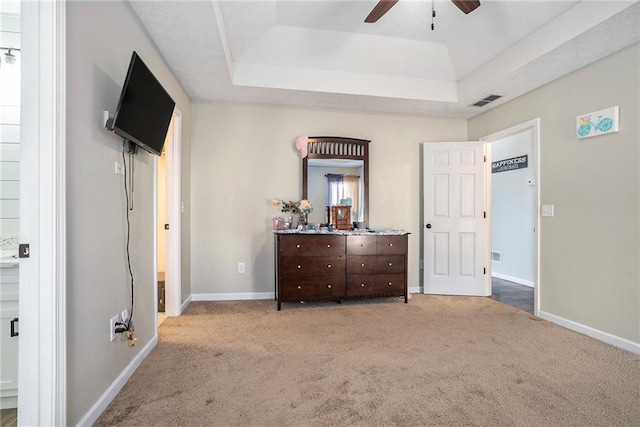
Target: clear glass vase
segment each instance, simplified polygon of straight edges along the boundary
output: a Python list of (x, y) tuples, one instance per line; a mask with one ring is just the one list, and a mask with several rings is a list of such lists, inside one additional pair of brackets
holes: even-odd
[(298, 219), (298, 225), (301, 225), (303, 229), (306, 229), (308, 224), (308, 214), (302, 213), (300, 213)]

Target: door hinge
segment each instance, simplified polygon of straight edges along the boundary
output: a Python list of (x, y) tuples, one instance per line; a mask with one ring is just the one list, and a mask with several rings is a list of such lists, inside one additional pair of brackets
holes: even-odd
[(486, 218), (487, 217), (486, 212), (485, 210), (483, 213), (483, 218)]
[(487, 161), (486, 156), (486, 155), (483, 155), (483, 162), (486, 163), (486, 159)]
[(18, 255), (19, 258), (29, 258), (30, 256), (30, 246), (27, 242), (27, 244), (19, 244)]
[(483, 274), (487, 275), (486, 274), (486, 268), (483, 268)]
[(169, 224), (164, 224), (164, 228), (165, 230), (169, 230), (170, 228), (169, 229)]

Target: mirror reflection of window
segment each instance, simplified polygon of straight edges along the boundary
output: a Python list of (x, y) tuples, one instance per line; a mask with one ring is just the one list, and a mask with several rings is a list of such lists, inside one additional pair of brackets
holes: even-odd
[(361, 191), (360, 186), (361, 181), (360, 176), (354, 175), (332, 174), (327, 174), (327, 206), (343, 205), (347, 205), (351, 206), (351, 222), (361, 221), (360, 208), (361, 201), (360, 196)]
[[(308, 199), (314, 205), (314, 210), (309, 216), (309, 222), (315, 224), (324, 223), (328, 221), (326, 206), (339, 205), (341, 199), (350, 198), (352, 207), (351, 222), (364, 221), (365, 214), (364, 209), (365, 204), (364, 197), (364, 173), (363, 160), (310, 159), (308, 165)], [(328, 176), (332, 174), (342, 176), (341, 188), (335, 192), (336, 196), (329, 195)]]

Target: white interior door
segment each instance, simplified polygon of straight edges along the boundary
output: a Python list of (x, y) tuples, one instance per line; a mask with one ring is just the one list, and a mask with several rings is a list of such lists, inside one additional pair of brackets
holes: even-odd
[(484, 142), (453, 142), (449, 143), (423, 143), (424, 239), (424, 293), (433, 294), (486, 296), (490, 291), (489, 283), (486, 272), (487, 253), (486, 238), (485, 199), (486, 185)]

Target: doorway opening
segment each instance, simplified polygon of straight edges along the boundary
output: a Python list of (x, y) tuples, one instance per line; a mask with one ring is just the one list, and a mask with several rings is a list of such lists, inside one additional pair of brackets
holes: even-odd
[(487, 145), (488, 158), (491, 162), (491, 170), (487, 170), (489, 187), (487, 205), (489, 209), (491, 262), (489, 270), (491, 274), (491, 294), (493, 299), (536, 315), (538, 314), (540, 289), (538, 281), (539, 197), (539, 118), (481, 138)]
[(183, 211), (181, 199), (181, 112), (176, 108), (168, 130), (162, 154), (157, 161), (156, 221), (157, 225), (156, 236), (156, 261), (157, 283), (156, 295), (157, 313), (157, 327), (168, 317), (179, 316), (182, 310), (181, 283), (181, 215)]
[(169, 127), (161, 155), (157, 161), (157, 262), (157, 323), (159, 327), (166, 318), (166, 235), (165, 224), (168, 224), (167, 215), (167, 199), (166, 195), (167, 185), (167, 173), (166, 168), (167, 152), (171, 143), (171, 138), (173, 131), (173, 119)]

